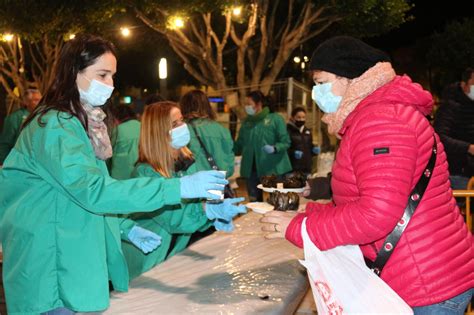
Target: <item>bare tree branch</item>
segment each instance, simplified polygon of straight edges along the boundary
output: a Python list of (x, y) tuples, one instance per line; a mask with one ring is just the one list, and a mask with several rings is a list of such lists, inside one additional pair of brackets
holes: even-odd
[(269, 4), (268, 0), (262, 2), (261, 10), (260, 23), (260, 28), (261, 38), (260, 45), (257, 62), (256, 63), (252, 75), (251, 85), (258, 85), (261, 79), (264, 68), (265, 62), (267, 55), (268, 40), (267, 21), (266, 16), (268, 9)]
[(184, 68), (194, 77), (199, 81), (205, 84), (212, 86), (214, 86), (213, 82), (212, 82), (200, 74), (198, 70), (195, 69), (186, 54), (177, 46), (176, 47), (176, 42), (171, 42), (170, 40), (170, 44), (174, 50), (180, 57), (184, 62)]

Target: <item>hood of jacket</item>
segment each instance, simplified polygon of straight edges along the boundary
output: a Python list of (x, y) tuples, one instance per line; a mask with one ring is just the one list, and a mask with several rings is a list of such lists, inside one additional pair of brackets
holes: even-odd
[(408, 76), (404, 75), (402, 76), (397, 76), (391, 81), (378, 89), (361, 101), (354, 110), (348, 117), (344, 123), (341, 133), (342, 135), (345, 130), (351, 123), (358, 112), (368, 106), (383, 106), (396, 104), (398, 105), (409, 106), (414, 108), (425, 116), (430, 114), (433, 108), (434, 101), (432, 95), (419, 84), (413, 82)]

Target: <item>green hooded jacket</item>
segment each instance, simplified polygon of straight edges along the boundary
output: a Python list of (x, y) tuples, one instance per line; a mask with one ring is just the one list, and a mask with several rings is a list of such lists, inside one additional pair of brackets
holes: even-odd
[[(126, 263), (121, 250), (121, 232), (119, 224), (123, 220), (114, 215), (140, 211), (149, 211), (181, 202), (179, 179), (141, 178), (118, 181), (109, 176), (104, 161), (97, 159), (87, 134), (78, 119), (68, 114), (51, 110), (41, 119), (45, 126), (40, 126), (36, 118), (24, 129), (11, 153), (6, 159), (0, 174), (0, 237), (3, 247), (3, 282), (9, 314), (37, 314), (60, 307), (83, 312), (105, 310), (109, 304), (109, 293), (108, 280), (111, 280), (116, 290), (124, 291), (128, 289), (128, 275)], [(129, 235), (123, 228), (122, 235)]]
[(130, 179), (138, 158), (138, 149), (141, 123), (137, 120), (133, 119), (122, 123), (113, 129), (111, 136), (111, 142), (113, 149), (113, 155), (111, 159), (110, 170), (110, 175), (116, 179)]
[[(192, 234), (197, 231), (203, 231), (212, 226), (212, 222), (207, 218), (202, 206), (201, 201), (192, 199), (188, 200), (183, 199), (181, 205), (169, 206), (165, 206), (153, 212), (145, 213), (136, 213), (129, 215), (130, 221), (146, 229), (154, 232), (162, 237), (161, 245), (152, 252), (145, 254), (129, 242), (125, 241), (122, 242), (122, 248), (128, 265), (130, 280), (149, 270), (161, 262), (186, 248)], [(141, 163), (137, 165), (133, 173), (132, 177), (145, 177), (164, 178), (157, 172), (148, 164)], [(186, 172), (179, 172), (173, 177), (179, 177), (197, 172), (195, 163), (190, 166)]]
[[(284, 174), (292, 170), (291, 164), (288, 156), (287, 151), (291, 143), (283, 117), (277, 113), (270, 113), (268, 107), (264, 107), (263, 110), (254, 116), (249, 116), (243, 121), (239, 131), (238, 137), (234, 145), (234, 153), (242, 156), (240, 172), (241, 176), (248, 178), (252, 171), (252, 165), (255, 158), (257, 175), (261, 176), (274, 174), (279, 175)], [(262, 149), (264, 145), (273, 145), (277, 151), (272, 154), (267, 154)]]
[(2, 132), (0, 136), (0, 163), (1, 165), (11, 150), (14, 146), (20, 133), (21, 126), (23, 122), (29, 114), (28, 110), (24, 108), (21, 108), (5, 118)]
[(198, 171), (207, 170), (211, 170), (211, 166), (207, 160), (205, 153), (196, 136), (193, 126), (195, 127), (202, 141), (210, 155), (213, 157), (220, 170), (227, 171), (226, 177), (231, 177), (234, 172), (234, 161), (233, 142), (229, 130), (225, 128), (220, 124), (212, 120), (199, 118), (201, 119), (195, 119), (188, 123), (191, 137), (188, 147), (193, 153), (196, 160), (196, 166)]

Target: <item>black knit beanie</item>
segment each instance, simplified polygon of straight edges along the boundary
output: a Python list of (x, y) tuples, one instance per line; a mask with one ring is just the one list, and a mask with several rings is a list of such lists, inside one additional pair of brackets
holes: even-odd
[(310, 63), (310, 70), (317, 70), (329, 72), (339, 76), (351, 79), (361, 76), (367, 70), (379, 62), (390, 62), (389, 56), (385, 53), (355, 38), (347, 36), (337, 36), (325, 41), (319, 45), (313, 54)]

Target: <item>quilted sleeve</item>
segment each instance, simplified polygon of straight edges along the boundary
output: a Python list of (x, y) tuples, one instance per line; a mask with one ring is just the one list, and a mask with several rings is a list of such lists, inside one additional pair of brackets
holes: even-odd
[[(402, 215), (412, 188), (417, 162), (426, 163), (425, 159), (420, 159), (418, 151), (427, 153), (428, 158), (432, 142), (432, 128), (427, 128), (423, 135), (417, 135), (412, 127), (416, 122), (407, 123), (407, 120), (420, 119), (420, 115), (401, 115), (389, 111), (371, 113), (350, 127), (354, 130), (342, 141), (349, 141), (349, 145), (344, 147), (347, 152), (340, 152), (340, 156), (347, 156), (348, 165), (342, 167), (351, 168), (355, 178), (358, 196), (349, 202), (333, 207), (325, 207), (320, 210), (308, 213), (307, 227), (309, 236), (318, 247), (323, 250), (346, 244), (364, 244), (371, 243), (384, 237), (392, 230)], [(424, 140), (423, 148), (418, 148), (417, 139), (422, 136)], [(338, 176), (334, 172), (333, 179)]]

